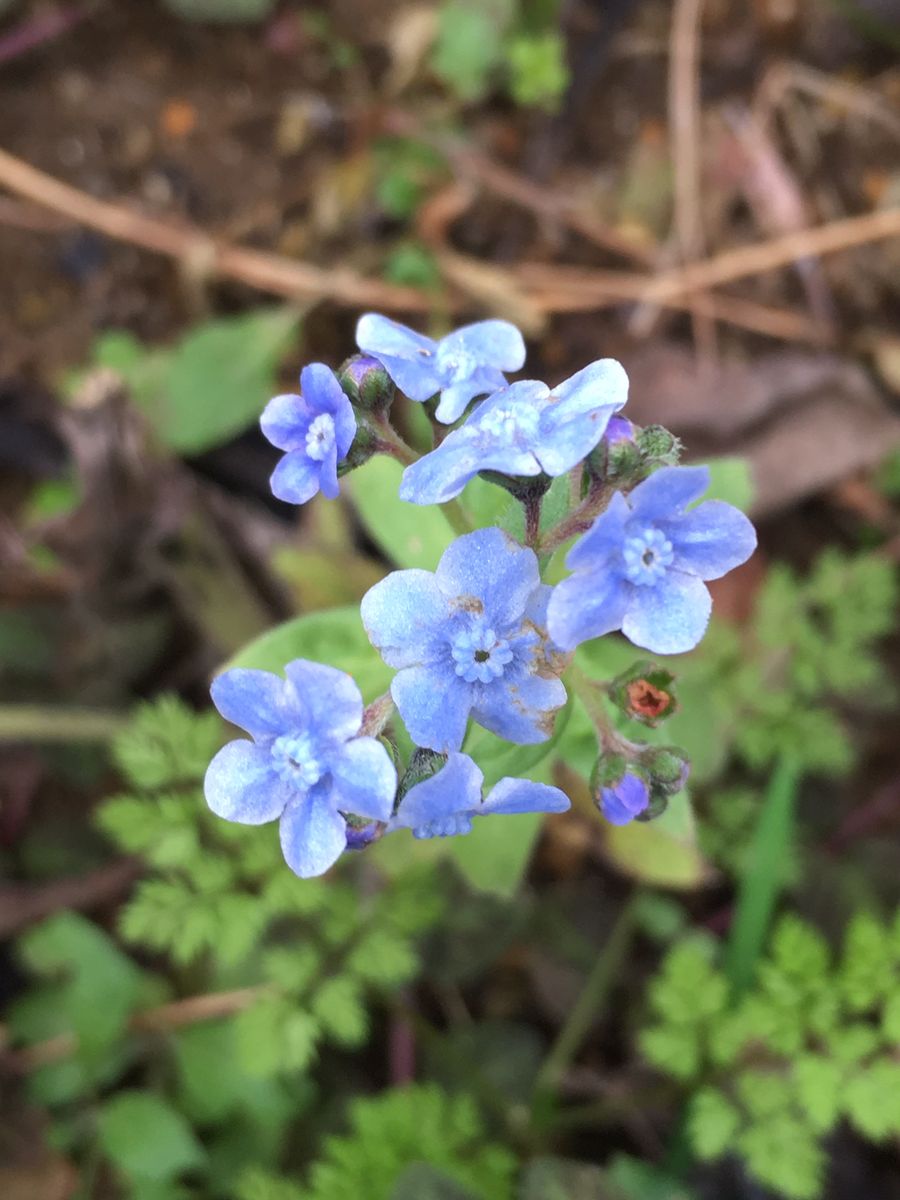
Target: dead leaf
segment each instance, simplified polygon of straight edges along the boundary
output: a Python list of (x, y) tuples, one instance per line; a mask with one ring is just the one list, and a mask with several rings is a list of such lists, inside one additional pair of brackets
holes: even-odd
[(791, 351), (772, 352), (749, 361), (735, 357), (700, 364), (689, 347), (664, 342), (624, 357), (631, 382), (628, 415), (639, 424), (662, 423), (684, 440), (688, 458), (701, 459), (709, 455), (738, 454), (748, 458), (756, 487), (754, 515), (770, 514), (829, 487), (860, 471), (874, 467), (900, 443), (900, 419), (890, 412), (867, 373), (853, 360), (833, 355)]

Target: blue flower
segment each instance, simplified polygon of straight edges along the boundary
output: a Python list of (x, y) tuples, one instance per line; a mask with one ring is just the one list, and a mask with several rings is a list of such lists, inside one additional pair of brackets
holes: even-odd
[(704, 581), (718, 578), (748, 559), (756, 547), (756, 532), (744, 513), (723, 501), (710, 500), (686, 512), (686, 505), (700, 497), (710, 483), (707, 467), (669, 467), (658, 470), (626, 496), (615, 492), (607, 508), (569, 553), (566, 563), (574, 573), (555, 588), (548, 609), (549, 630), (555, 643), (567, 651), (585, 641), (619, 629), (636, 645), (661, 654), (686, 652), (696, 646), (704, 634), (711, 611), (711, 597)]
[(508, 777), (500, 780), (482, 800), (484, 776), (472, 759), (465, 754), (451, 753), (438, 773), (414, 785), (402, 799), (387, 829), (410, 828), (417, 839), (452, 836), (470, 833), (472, 826), (472, 817), (495, 813), (564, 812), (570, 807), (570, 800), (560, 789), (531, 781)]
[(599, 803), (604, 816), (612, 825), (624, 825), (629, 823), (637, 816), (649, 807), (649, 791), (646, 782), (639, 776), (627, 771), (616, 784), (602, 788)]
[(418, 504), (442, 503), (457, 496), (478, 471), (493, 470), (512, 476), (563, 475), (587, 456), (601, 440), (612, 417), (626, 402), (628, 383), (624, 369), (613, 359), (603, 359), (589, 365), (551, 391), (545, 384), (533, 380), (515, 383), (485, 400), (462, 427), (450, 433), (436, 449), (405, 469), (400, 489), (401, 499)]
[(260, 422), (263, 433), (272, 444), (286, 452), (272, 474), (271, 486), (274, 496), (290, 503), (303, 504), (320, 491), (331, 500), (338, 496), (337, 463), (345, 458), (356, 434), (356, 420), (350, 402), (343, 392), (333, 372), (325, 364), (315, 363), (304, 368), (300, 377), (301, 395), (288, 394), (276, 396), (265, 408)]
[(507, 384), (503, 372), (520, 370), (525, 360), (525, 348), (521, 333), (510, 322), (489, 320), (462, 327), (437, 342), (379, 314), (365, 314), (358, 322), (356, 336), (358, 348), (380, 361), (398, 388), (411, 400), (422, 402), (440, 393), (436, 416), (439, 421), (449, 424), (457, 420), (474, 397), (492, 393)]
[(414, 743), (441, 752), (460, 750), (469, 717), (501, 737), (516, 743), (541, 742), (550, 736), (554, 713), (566, 700), (566, 691), (557, 676), (565, 663), (546, 635), (546, 607), (551, 589), (540, 582), (537, 557), (496, 527), (462, 535), (445, 551), (435, 573), (417, 569), (394, 572), (373, 587), (363, 598), (361, 612), (367, 634), (388, 665), (399, 669), (390, 691)]
[(364, 706), (358, 689), (351, 677), (332, 667), (297, 659), (285, 667), (286, 680), (263, 670), (229, 669), (213, 681), (211, 692), (215, 705), (226, 720), (245, 729), (254, 740), (237, 739), (223, 746), (208, 767), (204, 784), (207, 804), (219, 817), (244, 824), (260, 825), (280, 818), (281, 846), (289, 867), (302, 878), (322, 874), (336, 861), (348, 843), (346, 813), (376, 821), (387, 821), (391, 815), (397, 784), (396, 771), (386, 748), (374, 738), (359, 735)]

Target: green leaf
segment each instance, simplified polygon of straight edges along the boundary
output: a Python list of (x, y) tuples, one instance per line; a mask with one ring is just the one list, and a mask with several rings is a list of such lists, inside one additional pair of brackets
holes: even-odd
[(425, 1163), (413, 1163), (405, 1169), (397, 1179), (390, 1193), (389, 1200), (478, 1200), (478, 1196), (467, 1188), (463, 1187), (447, 1174)]
[(688, 1131), (695, 1152), (702, 1161), (709, 1161), (718, 1158), (731, 1149), (733, 1140), (741, 1124), (741, 1119), (737, 1110), (720, 1091), (706, 1087), (696, 1094), (692, 1102), (688, 1117)]
[(660, 817), (648, 822), (636, 822), (623, 826), (603, 825), (604, 851), (611, 862), (626, 874), (651, 885), (679, 890), (694, 890), (710, 880), (711, 870), (698, 848), (696, 828), (691, 801), (686, 790), (671, 798), (667, 809)]
[(226, 666), (262, 669), (281, 674), (286, 663), (298, 658), (308, 658), (340, 669), (351, 675), (357, 683), (366, 701), (370, 701), (388, 689), (393, 673), (369, 642), (362, 625), (358, 606), (348, 606), (327, 611), (307, 614), (293, 619), (275, 627), (243, 648)]
[(640, 1048), (645, 1058), (661, 1071), (681, 1081), (689, 1081), (698, 1074), (701, 1066), (701, 1054), (697, 1032), (689, 1026), (657, 1025), (643, 1030), (640, 1036)]
[(885, 1060), (876, 1062), (853, 1076), (847, 1081), (842, 1094), (843, 1108), (850, 1121), (863, 1136), (878, 1143), (889, 1136), (900, 1132), (900, 1064)]
[(823, 1055), (809, 1053), (798, 1058), (792, 1067), (798, 1102), (806, 1115), (812, 1128), (819, 1134), (827, 1133), (837, 1121), (841, 1107), (841, 1096), (843, 1072), (838, 1064)]
[(139, 706), (126, 729), (113, 742), (113, 755), (119, 768), (133, 786), (143, 790), (155, 790), (173, 785), (202, 780), (209, 760), (222, 743), (222, 723), (214, 712), (196, 713), (176, 696), (164, 695), (151, 702)]
[(763, 948), (778, 895), (784, 880), (783, 862), (793, 837), (794, 809), (798, 784), (799, 771), (793, 760), (783, 758), (778, 764), (770, 782), (754, 836), (751, 860), (741, 882), (736, 911), (727, 950), (726, 969), (735, 991), (745, 990), (751, 983), (758, 959)]
[(178, 1031), (174, 1036), (175, 1059), (178, 1075), (180, 1107), (191, 1120), (199, 1124), (218, 1124), (241, 1107), (248, 1079), (240, 1069), (235, 1053), (235, 1035), (232, 1021), (216, 1021), (197, 1024)]
[(145, 976), (101, 929), (75, 912), (62, 912), (48, 919), (20, 939), (19, 952), (30, 971), (43, 976), (61, 978), (57, 991), (57, 1002), (70, 1030), (78, 1037), (78, 1055), (88, 1058), (102, 1055), (123, 1033), (129, 1017), (141, 1000)]
[(126, 1177), (140, 1181), (168, 1181), (187, 1169), (201, 1165), (205, 1155), (184, 1118), (156, 1093), (133, 1090), (120, 1092), (101, 1107), (98, 1119), (98, 1142), (103, 1152)]
[(439, 506), (411, 504), (400, 499), (398, 493), (403, 467), (393, 459), (383, 455), (377, 455), (345, 478), (345, 483), (363, 524), (371, 538), (398, 567), (434, 570), (442, 554), (456, 536)]
[(256, 420), (276, 387), (275, 371), (281, 356), (298, 332), (300, 315), (291, 309), (283, 308), (256, 311), (207, 323), (187, 335), (175, 348), (167, 381), (166, 403), (151, 414), (167, 444), (178, 453), (196, 454), (229, 440)]
[(703, 498), (723, 500), (746, 512), (752, 505), (756, 490), (748, 460), (740, 457), (722, 457), (706, 460), (712, 477), (710, 487)]
[(797, 1119), (781, 1114), (765, 1122), (754, 1124), (737, 1138), (736, 1146), (744, 1157), (749, 1171), (759, 1182), (791, 1200), (819, 1200), (825, 1172), (826, 1161), (824, 1152), (809, 1129)]
[(360, 991), (359, 985), (351, 976), (333, 976), (323, 983), (312, 997), (311, 1006), (312, 1014), (328, 1037), (347, 1047), (356, 1047), (364, 1042), (368, 1033), (369, 1019)]
[(852, 1012), (863, 1012), (870, 1009), (883, 999), (893, 994), (896, 986), (896, 972), (889, 930), (876, 918), (865, 911), (854, 916), (849, 925), (845, 937), (843, 958), (839, 973), (839, 986), (845, 1001)]
[(512, 4), (488, 0), (480, 4), (470, 0), (447, 0), (440, 11), (437, 41), (433, 51), (432, 64), (436, 75), (463, 101), (477, 101), (487, 93), (492, 73), (503, 59), (503, 34)]

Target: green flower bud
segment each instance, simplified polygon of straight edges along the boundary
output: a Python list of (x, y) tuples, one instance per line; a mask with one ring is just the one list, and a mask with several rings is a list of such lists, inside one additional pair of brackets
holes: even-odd
[(658, 425), (651, 425), (642, 429), (637, 437), (637, 446), (646, 466), (655, 465), (675, 465), (679, 462), (681, 450), (681, 444), (678, 438), (662, 426)]
[(686, 753), (678, 747), (670, 746), (646, 748), (639, 759), (640, 767), (650, 781), (652, 792), (658, 792), (664, 796), (671, 796), (682, 790), (687, 780), (690, 770), (690, 761)]
[(346, 360), (337, 373), (338, 379), (343, 390), (355, 407), (365, 411), (386, 412), (392, 403), (395, 395), (395, 387), (383, 366), (375, 359), (366, 355), (354, 355)]

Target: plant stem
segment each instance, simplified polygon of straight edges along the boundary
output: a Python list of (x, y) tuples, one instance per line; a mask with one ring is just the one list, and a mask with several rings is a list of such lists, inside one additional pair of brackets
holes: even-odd
[(382, 452), (390, 455), (406, 466), (410, 465), (420, 457), (412, 447), (402, 438), (388, 421), (383, 416), (372, 420), (377, 433), (376, 448)]
[(637, 901), (636, 892), (627, 901), (618, 916), (607, 941), (598, 956), (573, 1007), (570, 1011), (539, 1071), (535, 1082), (533, 1111), (555, 1092), (566, 1070), (570, 1066), (594, 1023), (621, 967), (630, 946), (634, 930)]
[(540, 555), (550, 554), (578, 533), (585, 532), (601, 512), (605, 510), (612, 492), (606, 484), (595, 483), (583, 501), (539, 540), (535, 547), (536, 552)]
[(605, 703), (606, 695), (604, 686), (591, 679), (576, 662), (572, 661), (565, 672), (565, 679), (581, 702), (597, 732), (599, 741), (602, 749), (621, 749), (624, 741), (615, 728)]
[(8, 741), (59, 742), (77, 741), (86, 742), (101, 742), (109, 740), (128, 724), (128, 717), (120, 712), (82, 708), (33, 705), (0, 705), (0, 743)]
[(457, 534), (464, 534), (472, 532), (472, 525), (464, 509), (457, 500), (452, 500), (439, 506), (448, 522)]
[(782, 756), (777, 763), (769, 784), (753, 838), (749, 867), (742, 878), (725, 959), (725, 969), (735, 994), (740, 995), (752, 982), (757, 962), (762, 952), (783, 880), (783, 870), (793, 838), (794, 813), (800, 770), (796, 762), (787, 756)]
[(528, 546), (534, 547), (539, 541), (541, 513), (543, 500), (543, 496), (527, 497), (523, 502), (525, 521), (525, 539)]

